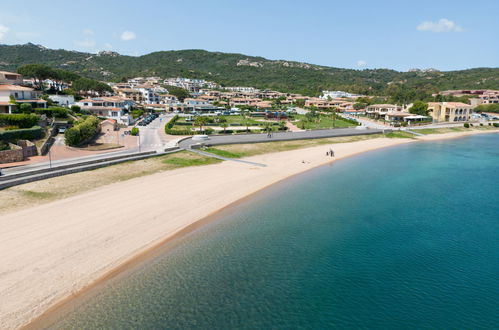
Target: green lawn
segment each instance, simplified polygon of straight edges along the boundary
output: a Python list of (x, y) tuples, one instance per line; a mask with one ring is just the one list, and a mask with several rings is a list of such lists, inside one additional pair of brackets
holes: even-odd
[[(238, 124), (245, 125), (245, 120), (251, 125), (254, 124), (258, 124), (259, 122), (252, 118), (247, 118), (245, 119), (245, 117), (241, 115), (237, 115), (235, 116), (223, 116), (221, 117), (225, 118), (228, 124)], [(178, 122), (189, 123), (194, 123), (194, 120), (190, 121), (186, 121), (187, 117), (181, 117), (176, 121)], [(215, 119), (218, 117), (209, 116), (205, 116), (208, 118), (216, 120)], [(216, 122), (217, 121), (213, 122), (216, 123)]]
[(294, 115), (294, 119), (298, 119), (299, 121), (293, 123), (298, 127), (304, 129), (324, 129), (331, 128), (352, 127), (356, 125), (346, 121), (345, 121), (338, 117), (334, 121), (332, 115), (321, 115), (317, 118), (312, 121), (306, 120), (306, 115)]
[(401, 131), (395, 131), (385, 134), (386, 137), (391, 138), (415, 138), (415, 135), (412, 134), (407, 132)]
[(172, 155), (166, 157), (162, 160), (163, 164), (170, 165), (169, 169), (173, 169), (192, 166), (197, 166), (213, 164), (223, 161), (215, 158), (197, 155), (187, 154), (182, 154), (181, 157)]

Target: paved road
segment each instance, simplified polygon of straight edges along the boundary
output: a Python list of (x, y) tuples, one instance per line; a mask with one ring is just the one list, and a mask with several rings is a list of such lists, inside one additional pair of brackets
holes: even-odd
[(273, 133), (271, 138), (267, 137), (267, 133), (257, 134), (223, 135), (210, 136), (208, 140), (200, 141), (189, 138), (179, 142), (179, 148), (188, 149), (193, 145), (201, 143), (207, 145), (237, 144), (246, 143), (266, 142), (279, 141), (322, 138), (343, 136), (364, 135), (381, 133), (383, 130), (371, 129), (362, 130), (349, 128), (343, 128), (341, 129), (333, 129), (309, 131)]
[[(3, 169), (3, 173), (6, 175), (22, 173), (43, 169), (65, 165), (77, 164), (82, 162), (130, 154), (139, 153), (139, 147), (138, 147), (117, 151), (97, 154), (86, 156), (56, 160), (54, 160), (50, 163), (49, 161)], [(162, 141), (159, 131), (160, 130), (164, 129), (164, 126), (174, 115), (162, 115), (145, 127), (140, 127), (141, 141), (141, 152), (163, 150), (166, 143)], [(56, 137), (56, 144), (64, 145), (63, 135)]]
[(148, 125), (146, 126), (138, 126), (140, 131), (140, 137), (141, 151), (146, 151), (161, 150), (167, 142), (163, 140), (163, 136), (160, 132), (160, 130), (163, 130), (166, 123), (172, 119), (174, 115), (170, 114), (162, 114)]

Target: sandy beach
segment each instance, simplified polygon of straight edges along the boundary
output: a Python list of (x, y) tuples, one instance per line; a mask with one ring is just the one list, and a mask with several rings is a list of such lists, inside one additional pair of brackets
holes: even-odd
[(156, 247), (187, 227), (231, 204), (270, 185), (289, 177), (333, 161), (368, 151), (412, 142), (435, 140), (489, 132), (471, 131), (429, 135), (415, 139), (396, 139), (380, 138), (334, 145), (335, 157), (326, 157), (327, 145), (250, 157), (245, 160), (268, 165), (261, 167), (230, 161), (218, 164), (174, 170), (111, 184), (79, 195), (1, 216), (0, 251), (0, 329), (12, 329), (22, 327), (58, 303), (98, 281), (118, 267), (147, 251)]

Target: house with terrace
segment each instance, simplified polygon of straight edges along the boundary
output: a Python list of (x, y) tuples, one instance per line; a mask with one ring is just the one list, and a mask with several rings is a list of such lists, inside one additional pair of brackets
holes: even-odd
[(398, 112), (402, 112), (402, 107), (397, 105), (389, 104), (374, 104), (366, 107), (366, 113), (369, 117), (377, 119), (384, 119), (387, 114), (390, 113), (392, 117)]
[(134, 104), (132, 100), (127, 99), (117, 96), (113, 96), (109, 97), (99, 97), (89, 98), (81, 100), (77, 103), (82, 110), (90, 113), (98, 117), (103, 117), (109, 119), (113, 119), (122, 124), (129, 125), (133, 124), (133, 120), (132, 116), (128, 114), (129, 111)]
[(32, 88), (16, 85), (4, 84), (0, 86), (0, 113), (13, 113), (18, 104), (27, 103), (31, 104), (33, 108), (46, 108), (47, 104), (46, 100), (39, 99), (39, 93)]

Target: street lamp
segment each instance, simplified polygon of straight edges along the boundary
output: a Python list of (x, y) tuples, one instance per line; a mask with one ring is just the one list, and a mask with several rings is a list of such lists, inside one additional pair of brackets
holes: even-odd
[(141, 148), (140, 137), (140, 129), (137, 135), (138, 136), (139, 150), (139, 154), (141, 152)]

